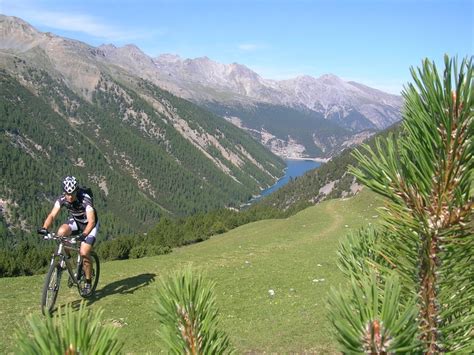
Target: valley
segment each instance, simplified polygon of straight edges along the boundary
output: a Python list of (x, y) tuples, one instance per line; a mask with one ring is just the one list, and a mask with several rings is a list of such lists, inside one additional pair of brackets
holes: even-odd
[(276, 182), (283, 175), (284, 163), (282, 158), (307, 158), (325, 161), (400, 119), (400, 97), (383, 93), (356, 83), (345, 82), (332, 74), (317, 79), (306, 76), (287, 81), (273, 82), (262, 78), (241, 64), (226, 65), (204, 58), (184, 60), (174, 56), (148, 57), (135, 45), (120, 47), (109, 45), (94, 47), (82, 42), (39, 31), (21, 19), (0, 15), (0, 78), (2, 82), (0, 148), (8, 168), (2, 176), (0, 225), (16, 235), (27, 234), (42, 221), (51, 201), (58, 193), (56, 182), (67, 173), (77, 176), (83, 185), (91, 186), (99, 194), (98, 207), (107, 211), (103, 216), (105, 238), (144, 231), (153, 226), (162, 217), (176, 218), (223, 208), (236, 208)]

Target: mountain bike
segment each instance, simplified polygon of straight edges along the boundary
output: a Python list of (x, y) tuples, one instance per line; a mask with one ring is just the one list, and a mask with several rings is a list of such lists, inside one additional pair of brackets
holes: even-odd
[(100, 272), (100, 266), (99, 259), (96, 253), (92, 251), (89, 256), (92, 270), (91, 279), (91, 288), (89, 293), (85, 294), (84, 290), (85, 280), (85, 276), (83, 268), (83, 259), (79, 252), (82, 241), (76, 237), (62, 237), (48, 231), (46, 234), (40, 232), (45, 240), (53, 240), (57, 242), (57, 248), (52, 256), (48, 272), (46, 276), (45, 283), (43, 289), (41, 301), (41, 308), (43, 315), (51, 314), (56, 301), (60, 286), (61, 278), (63, 271), (67, 271), (69, 276), (68, 287), (72, 287), (76, 284), (80, 296), (87, 299), (93, 295), (98, 284)]

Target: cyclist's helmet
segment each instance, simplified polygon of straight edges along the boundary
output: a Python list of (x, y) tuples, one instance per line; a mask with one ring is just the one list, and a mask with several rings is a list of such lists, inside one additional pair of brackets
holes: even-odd
[(75, 192), (78, 188), (78, 183), (75, 177), (73, 176), (66, 176), (63, 181), (62, 183), (63, 187), (63, 191), (68, 194), (71, 194)]

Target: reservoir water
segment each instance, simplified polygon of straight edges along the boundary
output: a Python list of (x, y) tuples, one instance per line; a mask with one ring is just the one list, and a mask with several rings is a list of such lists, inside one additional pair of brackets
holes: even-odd
[(284, 176), (275, 183), (275, 184), (261, 192), (261, 197), (268, 195), (277, 190), (289, 182), (291, 178), (294, 178), (302, 175), (309, 170), (319, 167), (322, 163), (311, 160), (291, 160), (289, 159), (285, 161), (287, 165), (286, 171)]

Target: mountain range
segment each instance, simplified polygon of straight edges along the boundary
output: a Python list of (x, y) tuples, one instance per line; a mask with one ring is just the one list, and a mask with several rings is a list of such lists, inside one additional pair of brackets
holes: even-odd
[(302, 76), (293, 79), (280, 81), (264, 79), (249, 68), (237, 63), (227, 64), (218, 63), (206, 57), (191, 59), (183, 59), (176, 55), (164, 54), (152, 59), (134, 45), (127, 45), (119, 48), (109, 44), (96, 48), (106, 61), (128, 70), (141, 77), (146, 78), (176, 95), (196, 103), (220, 115), (241, 128), (245, 129), (275, 153), (284, 157), (311, 157), (330, 158), (346, 147), (357, 144), (375, 132), (387, 128), (401, 119), (402, 98), (397, 95), (388, 94), (353, 81), (347, 82), (330, 73), (317, 78)]
[[(233, 100), (247, 103), (251, 100), (277, 105), (282, 105), (299, 109), (304, 108), (323, 114), (326, 119), (340, 120), (350, 127), (349, 118), (350, 110), (355, 110), (367, 118), (366, 128), (383, 129), (399, 120), (398, 110), (401, 103), (400, 96), (387, 94), (355, 82), (346, 82), (334, 75), (328, 74), (315, 78), (307, 75), (288, 80), (279, 81), (264, 79), (245, 66), (235, 63), (228, 65), (215, 62), (206, 57), (193, 59), (183, 59), (175, 55), (165, 54), (151, 60), (157, 69), (166, 76), (161, 80), (172, 82), (184, 89), (189, 84), (190, 99), (198, 101), (211, 101), (226, 102), (223, 99), (198, 90), (192, 91), (192, 84), (198, 84), (221, 92), (223, 96), (227, 96)], [(107, 56), (116, 51), (132, 51), (136, 52), (135, 59), (141, 58), (138, 48), (127, 46), (116, 49), (109, 45), (98, 47), (105, 50)], [(357, 124), (352, 127), (357, 130)]]

